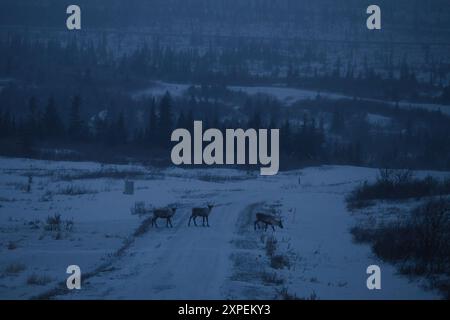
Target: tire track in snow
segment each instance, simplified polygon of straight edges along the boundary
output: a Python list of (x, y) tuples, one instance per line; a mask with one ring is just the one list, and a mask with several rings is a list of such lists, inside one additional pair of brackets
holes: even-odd
[[(82, 280), (85, 281), (102, 273), (108, 272), (114, 269), (113, 265), (117, 260), (121, 258), (138, 237), (142, 235), (147, 232), (150, 226), (151, 222), (151, 216), (143, 221), (130, 237), (126, 239), (123, 245), (112, 255), (108, 261), (101, 264), (91, 272), (85, 273), (82, 276)], [(64, 295), (70, 293), (67, 289), (66, 282), (62, 281), (53, 288), (44, 292), (36, 296), (31, 298), (31, 300), (47, 300), (55, 298), (53, 297)]]
[(64, 299), (92, 299), (100, 297), (106, 299), (222, 299), (226, 293), (224, 284), (228, 281), (231, 268), (230, 256), (233, 249), (231, 241), (234, 237), (236, 222), (241, 212), (242, 204), (227, 203), (213, 209), (210, 218), (210, 227), (188, 227), (188, 221), (191, 210), (181, 209), (174, 223), (174, 228), (161, 227), (146, 233), (135, 240), (133, 244), (121, 258), (114, 263), (114, 269), (107, 273), (99, 273), (91, 277), (80, 291), (57, 297)]
[(258, 234), (254, 232), (253, 224), (255, 217), (255, 211), (262, 206), (265, 202), (255, 202), (245, 207), (239, 215), (236, 225), (235, 237), (232, 241), (234, 248), (231, 258), (233, 264), (232, 268), (232, 272), (227, 290), (227, 299), (272, 299), (274, 296), (274, 289), (270, 286), (263, 286), (263, 282), (262, 278), (266, 267), (266, 262), (261, 249), (261, 244), (258, 240)]

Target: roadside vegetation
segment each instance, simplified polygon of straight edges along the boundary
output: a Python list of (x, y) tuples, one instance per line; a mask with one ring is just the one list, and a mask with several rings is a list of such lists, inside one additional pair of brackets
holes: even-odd
[(370, 244), (374, 253), (384, 261), (389, 262), (397, 266), (401, 273), (410, 276), (420, 276), (427, 279), (431, 288), (438, 289), (446, 299), (450, 299), (450, 179), (440, 180), (430, 177), (423, 179), (417, 179), (408, 171), (399, 171), (381, 170), (377, 181), (372, 184), (365, 183), (354, 191), (347, 199), (348, 208), (354, 210), (376, 205), (376, 201), (383, 200), (397, 201), (399, 206), (403, 203), (399, 201), (413, 199), (420, 202), (404, 216), (386, 221), (375, 216), (372, 224), (359, 224), (351, 229), (355, 242)]

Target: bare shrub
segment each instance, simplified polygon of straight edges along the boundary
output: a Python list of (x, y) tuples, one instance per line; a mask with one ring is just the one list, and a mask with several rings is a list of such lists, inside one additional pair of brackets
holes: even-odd
[(265, 244), (265, 248), (267, 256), (272, 257), (275, 253), (277, 249), (277, 240), (275, 237), (271, 236), (272, 237), (268, 237)]
[(287, 287), (283, 287), (282, 289), (277, 291), (277, 298), (283, 300), (299, 300), (301, 299), (297, 297), (296, 294), (294, 294), (290, 293)]
[(439, 199), (437, 200), (429, 201), (415, 210), (412, 215), (409, 227), (415, 236), (414, 250), (412, 255), (424, 266), (426, 270), (432, 273), (440, 273), (450, 270), (450, 200)]
[(284, 255), (275, 255), (271, 257), (270, 264), (272, 268), (277, 269), (289, 268), (290, 266), (290, 262), (288, 257)]
[(282, 278), (278, 277), (276, 273), (274, 272), (263, 272), (262, 275), (262, 279), (265, 284), (270, 285), (280, 285), (284, 283), (284, 281)]
[(119, 170), (115, 168), (105, 168), (93, 171), (85, 171), (73, 173), (63, 174), (59, 175), (59, 179), (68, 181), (79, 180), (86, 180), (107, 178), (112, 179), (133, 179), (144, 176), (145, 172), (141, 170), (128, 169), (126, 170)]
[(375, 254), (384, 260), (398, 265), (402, 273), (413, 275), (422, 275), (430, 278), (439, 277), (443, 277), (436, 286), (438, 288), (450, 288), (450, 199), (439, 198), (428, 201), (414, 209), (411, 215), (400, 221), (380, 225), (374, 229), (361, 227), (355, 227), (351, 230), (355, 241), (370, 243)]
[(25, 270), (26, 270), (26, 266), (24, 264), (18, 263), (12, 263), (5, 267), (4, 272), (7, 275), (15, 275), (20, 273)]
[(404, 272), (416, 274), (427, 274), (446, 273), (450, 268), (450, 203), (448, 200), (440, 199), (438, 200), (431, 200), (416, 208), (408, 219), (404, 222), (392, 223), (382, 227), (377, 230), (373, 238), (373, 248), (375, 253), (385, 260), (394, 262), (407, 261), (406, 265), (402, 269)]
[(49, 277), (44, 275), (38, 275), (34, 273), (28, 277), (27, 280), (27, 284), (30, 285), (37, 285), (42, 286), (47, 284), (51, 282), (53, 280)]
[(384, 169), (380, 169), (378, 173), (377, 181), (384, 182), (392, 182), (393, 180), (394, 174), (394, 170), (386, 168), (382, 168)]
[(10, 250), (14, 250), (18, 248), (17, 242), (11, 241), (9, 241), (7, 245), (7, 249)]
[(406, 170), (395, 170), (393, 174), (394, 176), (394, 183), (397, 184), (406, 184), (412, 182), (414, 179), (414, 172), (408, 169), (404, 169)]
[(250, 175), (244, 176), (226, 176), (207, 174), (197, 175), (197, 179), (201, 181), (211, 182), (215, 182), (219, 183), (228, 182), (243, 181), (247, 180), (252, 179), (255, 177)]
[(61, 228), (61, 222), (62, 222), (60, 214), (56, 214), (53, 216), (48, 216), (46, 220), (45, 230), (49, 231), (60, 230)]
[(81, 186), (72, 185), (68, 185), (54, 192), (53, 194), (58, 195), (74, 196), (90, 194), (96, 194), (97, 192), (98, 191), (91, 190)]
[(44, 230), (50, 232), (51, 232), (52, 236), (55, 240), (58, 240), (63, 239), (65, 234), (73, 231), (74, 225), (74, 224), (73, 220), (64, 220), (62, 219), (60, 214), (56, 214), (52, 216), (48, 216), (44, 225)]
[(370, 184), (366, 181), (355, 189), (351, 193), (347, 198), (347, 206), (350, 210), (363, 208), (372, 205), (374, 200), (395, 200), (412, 198), (419, 199), (431, 196), (440, 196), (450, 194), (450, 179), (439, 180), (430, 176), (423, 179), (415, 179), (410, 171), (394, 171), (385, 169), (380, 171), (379, 177), (375, 183)]

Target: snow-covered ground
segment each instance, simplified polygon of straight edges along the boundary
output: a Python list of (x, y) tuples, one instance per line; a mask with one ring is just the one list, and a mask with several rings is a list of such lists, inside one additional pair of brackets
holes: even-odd
[(139, 99), (139, 98), (155, 96), (155, 97), (159, 97), (163, 96), (168, 91), (173, 97), (177, 97), (183, 95), (191, 85), (185, 84), (178, 84), (168, 83), (159, 81), (155, 81), (151, 87), (146, 89), (135, 92), (131, 95), (135, 99)]
[(264, 87), (256, 86), (230, 86), (229, 89), (233, 91), (240, 92), (244, 92), (250, 95), (255, 95), (262, 94), (269, 95), (277, 99), (286, 105), (289, 106), (299, 101), (304, 100), (315, 99), (319, 95), (326, 98), (331, 99), (342, 99), (346, 97), (340, 94), (332, 93), (327, 93), (311, 90), (292, 88), (286, 87), (268, 86)]
[[(251, 95), (265, 94), (276, 98), (287, 106), (290, 106), (299, 101), (305, 100), (314, 99), (319, 95), (323, 98), (334, 100), (339, 99), (353, 99), (353, 97), (341, 94), (328, 92), (321, 92), (312, 90), (283, 87), (274, 86), (260, 87), (251, 87), (229, 87), (229, 89), (240, 92), (244, 92)], [(401, 101), (397, 104), (400, 108), (409, 109), (424, 109), (430, 111), (440, 111), (445, 114), (450, 115), (450, 106), (448, 105), (425, 103), (414, 103), (406, 101)], [(395, 102), (376, 99), (363, 98), (362, 101), (372, 102), (387, 103), (392, 106), (396, 106)]]
[[(323, 98), (334, 100), (343, 99), (353, 99), (353, 97), (338, 93), (320, 91), (279, 86), (227, 86), (230, 91), (245, 93), (251, 95), (267, 95), (277, 99), (285, 106), (291, 106), (300, 101), (316, 99), (318, 95)], [(156, 81), (150, 88), (132, 93), (132, 97), (136, 99), (154, 96), (158, 97), (162, 96), (167, 92), (176, 97), (186, 94), (188, 90), (193, 84), (178, 84)], [(450, 115), (450, 106), (448, 105), (425, 103), (416, 103), (405, 101), (399, 101), (398, 106), (405, 109), (424, 109), (430, 111), (440, 111), (444, 114)], [(361, 101), (386, 103), (394, 107), (397, 105), (395, 102), (376, 99), (364, 98)]]
[[(63, 299), (264, 299), (279, 298), (282, 291), (301, 298), (315, 296), (320, 299), (438, 299), (439, 293), (425, 290), (422, 283), (399, 275), (393, 267), (377, 259), (366, 246), (353, 243), (349, 229), (357, 219), (346, 210), (345, 195), (362, 181), (375, 179), (377, 169), (340, 166), (326, 166), (282, 173), (273, 177), (263, 177), (250, 172), (227, 169), (198, 169), (186, 170), (178, 168), (159, 170), (133, 165), (121, 166), (82, 162), (56, 162), (20, 159), (0, 158), (0, 299), (56, 298)], [(142, 200), (149, 208), (176, 203), (178, 208), (173, 220), (174, 228), (166, 228), (164, 221), (159, 221), (160, 228), (143, 229), (138, 234), (134, 231), (145, 223), (147, 216), (132, 215), (129, 209)], [(274, 231), (253, 230), (256, 211), (276, 210), (281, 215), (285, 228)], [(210, 227), (187, 227), (192, 206), (202, 206), (208, 203), (216, 204), (209, 219)], [(80, 266), (84, 278), (81, 290), (71, 291), (65, 289), (66, 267), (74, 264)], [(366, 268), (373, 264), (380, 265), (382, 272), (382, 291), (369, 291), (366, 286)], [(73, 220), (73, 229), (58, 234), (45, 228), (46, 218), (60, 213), (62, 220)], [(284, 268), (272, 268), (265, 248), (267, 241), (273, 237), (277, 242), (275, 253), (289, 260)], [(135, 180), (135, 195), (123, 195), (123, 175)], [(33, 176), (30, 193), (27, 189), (29, 174)], [(441, 177), (445, 173), (430, 173)]]
[(383, 116), (376, 114), (367, 114), (367, 116), (366, 118), (369, 124), (382, 127), (387, 127), (392, 123), (392, 119), (388, 117)]

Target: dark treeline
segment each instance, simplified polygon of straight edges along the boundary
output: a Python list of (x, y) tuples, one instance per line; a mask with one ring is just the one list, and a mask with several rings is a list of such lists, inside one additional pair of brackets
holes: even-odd
[[(193, 134), (193, 124), (195, 120), (202, 121), (204, 129), (217, 128), (224, 130), (228, 128), (280, 128), (283, 124), (281, 131), (283, 152), (297, 164), (304, 161), (313, 162), (320, 160), (320, 151), (325, 138), (324, 126), (319, 127), (315, 120), (305, 118), (301, 127), (292, 126), (276, 112), (281, 107), (276, 100), (255, 98), (247, 98), (242, 108), (236, 112), (218, 101), (217, 95), (223, 95), (226, 90), (210, 87), (190, 88), (191, 96), (174, 100), (168, 92), (161, 98), (145, 98), (142, 126), (136, 126), (133, 116), (126, 116), (124, 110), (113, 112), (108, 108), (91, 117), (82, 117), (82, 97), (76, 95), (70, 99), (70, 107), (65, 111), (57, 107), (57, 103), (52, 96), (42, 104), (34, 95), (28, 99), (28, 110), (24, 116), (16, 116), (8, 111), (0, 112), (0, 154), (5, 155), (43, 158), (74, 159), (87, 159), (107, 161), (121, 161), (132, 158), (137, 160), (150, 161), (161, 158), (164, 163), (168, 163), (173, 144), (169, 139), (174, 128), (186, 128)], [(110, 158), (110, 154), (118, 151), (127, 153)], [(237, 99), (243, 99), (242, 94)]]
[(19, 80), (24, 84), (46, 86), (54, 88), (62, 86), (71, 87), (112, 88), (116, 91), (124, 91), (147, 86), (150, 79), (181, 82), (227, 85), (231, 84), (252, 85), (283, 83), (289, 86), (344, 93), (350, 96), (383, 99), (394, 101), (404, 100), (422, 102), (450, 104), (450, 87), (447, 80), (450, 73), (450, 64), (424, 54), (422, 61), (427, 64), (426, 69), (410, 62), (407, 55), (395, 58), (392, 48), (386, 52), (380, 47), (378, 65), (370, 62), (368, 56), (362, 53), (361, 63), (356, 59), (346, 61), (338, 56), (333, 58), (327, 53), (329, 48), (307, 44), (298, 49), (292, 49), (289, 54), (279, 49), (272, 42), (248, 41), (231, 44), (226, 47), (209, 46), (202, 48), (175, 49), (170, 46), (163, 45), (156, 39), (126, 51), (116, 48), (124, 45), (109, 42), (105, 34), (95, 41), (87, 38), (69, 38), (64, 41), (52, 40), (33, 40), (26, 36), (10, 33), (0, 39), (0, 74), (7, 78)]
[[(332, 162), (349, 163), (391, 168), (411, 168), (415, 169), (428, 168), (443, 170), (450, 167), (450, 118), (439, 111), (432, 112), (421, 109), (402, 109), (399, 105), (393, 106), (375, 102), (364, 102), (357, 99), (328, 102), (319, 100), (308, 102), (308, 110), (315, 114), (323, 112), (328, 119), (329, 129), (327, 138), (329, 150), (332, 150)], [(382, 116), (380, 121), (377, 116)]]
[[(131, 159), (169, 164), (171, 147), (170, 134), (176, 128), (192, 129), (194, 120), (202, 120), (204, 129), (218, 128), (223, 130), (227, 128), (279, 128), (281, 133), (280, 141), (281, 165), (284, 169), (316, 164), (342, 164), (421, 169), (450, 169), (450, 118), (441, 113), (416, 109), (408, 110), (379, 103), (354, 99), (330, 100), (318, 96), (314, 99), (305, 101), (289, 108), (282, 107), (277, 100), (262, 96), (248, 96), (243, 93), (232, 93), (225, 88), (210, 86), (190, 87), (188, 96), (171, 97), (169, 93), (160, 98), (145, 98), (140, 109), (138, 104), (134, 113), (123, 109), (106, 109), (92, 116), (82, 116), (83, 98), (79, 94), (69, 98), (69, 109), (58, 108), (58, 102), (51, 95), (46, 101), (33, 96), (28, 99), (28, 111), (21, 118), (8, 111), (0, 112), (0, 138), (1, 154), (5, 155), (50, 158), (85, 159), (107, 161), (124, 161)], [(235, 109), (234, 104), (222, 102), (225, 97), (241, 106)], [(372, 116), (383, 118), (380, 123), (371, 121)]]
[[(191, 37), (187, 46), (170, 45), (162, 37), (156, 36), (140, 41), (119, 40), (107, 33), (83, 33), (52, 37), (47, 35), (33, 37), (31, 33), (1, 30), (0, 38), (0, 153), (4, 155), (113, 161), (139, 160), (170, 163), (170, 134), (174, 128), (191, 128), (194, 120), (202, 120), (205, 128), (281, 128), (281, 167), (290, 168), (312, 164), (342, 164), (433, 169), (450, 169), (450, 120), (444, 113), (402, 109), (399, 103), (403, 100), (450, 104), (449, 63), (426, 45), (415, 52), (380, 46), (365, 50), (357, 45), (336, 44), (320, 45), (314, 42), (284, 43), (276, 40), (203, 38), (195, 47), (196, 35)], [(318, 97), (287, 107), (281, 102), (267, 96), (252, 96), (227, 89), (231, 85), (269, 85), (275, 83), (292, 87), (310, 88)], [(158, 97), (139, 93), (153, 87), (156, 80), (192, 84), (182, 95)], [(321, 97), (326, 90), (344, 93), (348, 98), (330, 100)], [(398, 105), (366, 101), (363, 97), (386, 100)]]

